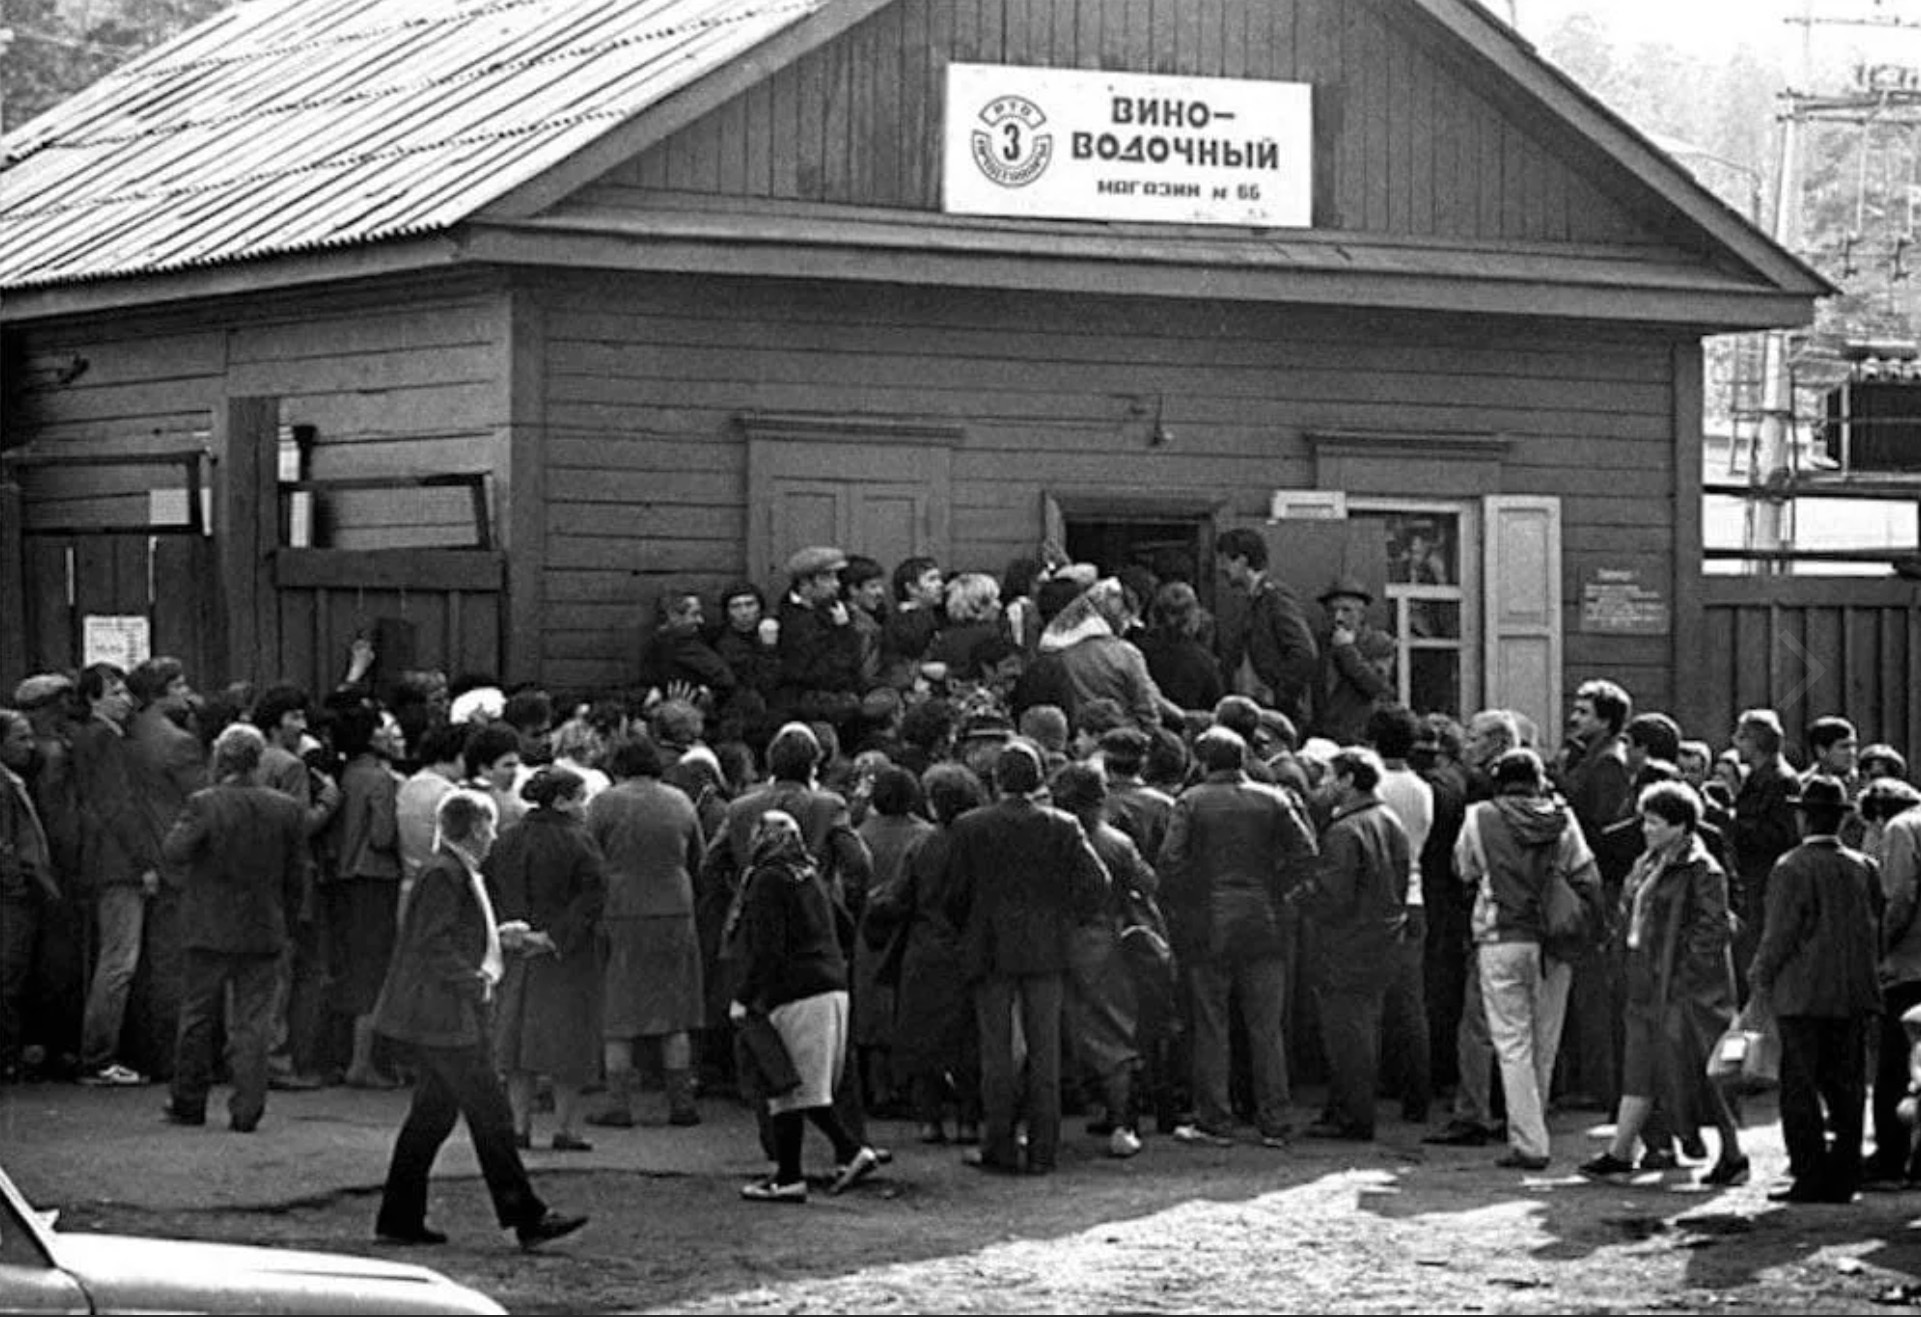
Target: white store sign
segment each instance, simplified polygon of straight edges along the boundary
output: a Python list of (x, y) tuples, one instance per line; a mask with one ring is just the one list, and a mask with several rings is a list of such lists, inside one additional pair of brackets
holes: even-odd
[(956, 214), (1265, 227), (1309, 227), (1312, 213), (1311, 87), (1305, 84), (988, 65), (949, 64), (944, 152), (944, 210)]

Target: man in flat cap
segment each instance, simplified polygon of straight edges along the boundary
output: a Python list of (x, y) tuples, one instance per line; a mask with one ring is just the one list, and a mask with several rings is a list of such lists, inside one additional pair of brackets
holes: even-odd
[(841, 598), (840, 573), (848, 560), (838, 548), (819, 546), (800, 549), (787, 562), (790, 586), (778, 609), (780, 684), (776, 704), (787, 718), (828, 721), (840, 731), (858, 715), (861, 639), (847, 604)]
[(1366, 614), (1374, 599), (1366, 584), (1351, 576), (1334, 581), (1317, 599), (1328, 617), (1329, 629), (1319, 648), (1319, 675), (1314, 694), (1315, 715), (1312, 734), (1326, 738), (1343, 747), (1363, 740), (1368, 719), (1376, 707), (1395, 698), (1394, 663), (1396, 645), (1390, 635), (1367, 624)]

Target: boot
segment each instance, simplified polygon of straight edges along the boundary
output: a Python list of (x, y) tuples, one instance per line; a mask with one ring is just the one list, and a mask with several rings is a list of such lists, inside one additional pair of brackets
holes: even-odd
[(632, 1128), (636, 1122), (631, 1108), (636, 1076), (632, 1069), (623, 1069), (609, 1072), (606, 1085), (608, 1104), (602, 1110), (588, 1114), (584, 1119), (587, 1124), (603, 1127), (620, 1128)]
[(693, 1078), (692, 1070), (685, 1068), (665, 1070), (664, 1077), (669, 1107), (668, 1122), (670, 1126), (686, 1127), (701, 1124), (701, 1119), (694, 1102)]

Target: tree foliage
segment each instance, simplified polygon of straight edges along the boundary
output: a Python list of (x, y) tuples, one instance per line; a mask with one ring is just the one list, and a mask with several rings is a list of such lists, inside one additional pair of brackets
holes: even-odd
[(9, 29), (13, 39), (0, 54), (0, 88), (5, 90), (0, 104), (0, 124), (10, 131), (95, 81), (129, 59), (173, 37), (226, 6), (227, 0), (5, 0), (0, 26)]

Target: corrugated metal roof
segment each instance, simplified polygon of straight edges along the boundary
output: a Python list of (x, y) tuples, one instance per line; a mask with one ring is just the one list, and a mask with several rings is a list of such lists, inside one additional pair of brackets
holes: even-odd
[(0, 140), (0, 288), (21, 288), (176, 269), (445, 230), (657, 102), (824, 7), (830, 0), (245, 0), (123, 68)]

